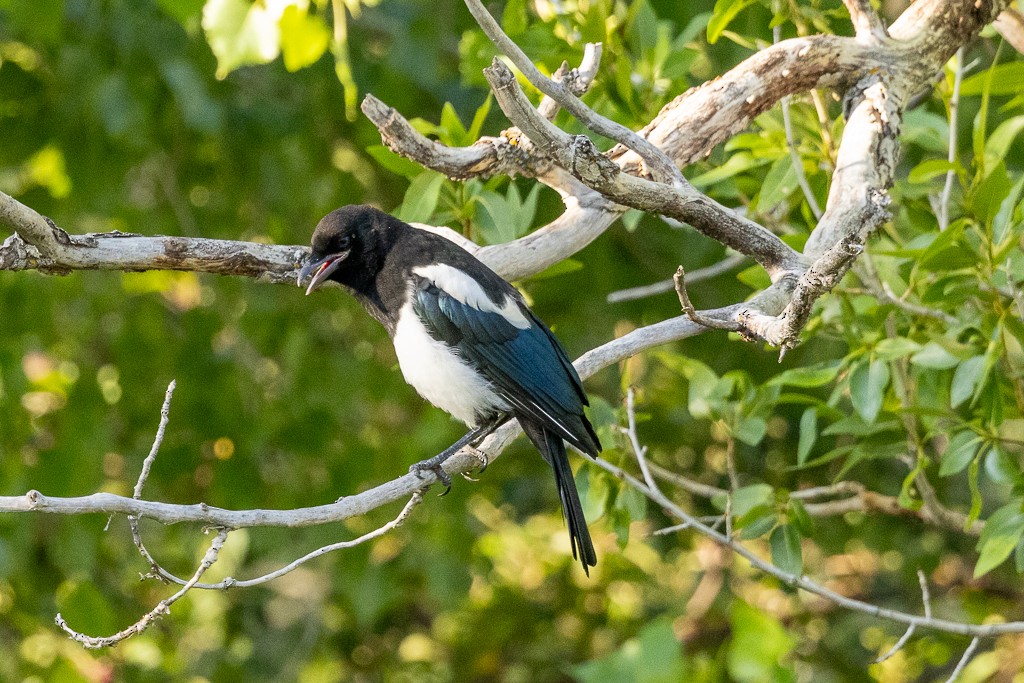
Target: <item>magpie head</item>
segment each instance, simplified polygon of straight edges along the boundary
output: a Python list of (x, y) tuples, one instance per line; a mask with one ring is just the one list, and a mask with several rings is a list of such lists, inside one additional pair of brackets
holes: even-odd
[(300, 272), (298, 280), (299, 286), (311, 275), (306, 291), (307, 295), (319, 287), (328, 279), (359, 289), (359, 283), (372, 280), (380, 269), (389, 248), (392, 236), (391, 228), (400, 221), (385, 213), (365, 205), (352, 205), (340, 208), (328, 214), (319, 222), (312, 236), (310, 256)]

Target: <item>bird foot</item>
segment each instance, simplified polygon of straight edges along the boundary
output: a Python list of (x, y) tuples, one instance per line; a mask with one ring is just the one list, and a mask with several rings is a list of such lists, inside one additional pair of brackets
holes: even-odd
[(452, 481), (450, 475), (442, 469), (442, 462), (433, 462), (433, 459), (428, 459), (410, 466), (409, 473), (415, 473), (419, 478), (424, 478), (423, 472), (431, 472), (445, 487), (445, 491), (438, 495), (445, 496), (451, 491)]
[(466, 452), (471, 455), (480, 462), (480, 466), (478, 473), (482, 474), (487, 468), (489, 464), (489, 460), (487, 454), (471, 445), (465, 447)]

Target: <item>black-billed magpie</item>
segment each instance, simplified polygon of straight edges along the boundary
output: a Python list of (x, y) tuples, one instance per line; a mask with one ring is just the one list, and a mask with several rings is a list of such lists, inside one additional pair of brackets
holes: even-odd
[(596, 564), (596, 556), (566, 453), (565, 441), (592, 457), (601, 452), (599, 440), (583, 411), (588, 402), (578, 375), (558, 339), (528, 307), (517, 290), (465, 250), (445, 238), (413, 227), (370, 206), (345, 206), (322, 218), (312, 237), (312, 253), (299, 274), (299, 286), (312, 274), (306, 291), (307, 295), (330, 279), (342, 284), (388, 332), (392, 339), (404, 378), (420, 395), (471, 427), (471, 431), (445, 452), (412, 466), (411, 471), (431, 470), (448, 486), (451, 480), (439, 465), (463, 446), (473, 444), (512, 416), (518, 419), (526, 434), (552, 468), (570, 535), (573, 554), (587, 571)]

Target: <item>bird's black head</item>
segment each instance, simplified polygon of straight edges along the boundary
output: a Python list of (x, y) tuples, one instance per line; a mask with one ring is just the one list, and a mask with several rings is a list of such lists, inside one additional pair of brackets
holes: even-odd
[(299, 275), (299, 286), (312, 274), (306, 291), (307, 295), (330, 279), (357, 289), (361, 283), (372, 281), (381, 267), (395, 237), (395, 232), (403, 223), (387, 214), (367, 205), (350, 205), (338, 209), (326, 215), (318, 224), (311, 239), (312, 252)]

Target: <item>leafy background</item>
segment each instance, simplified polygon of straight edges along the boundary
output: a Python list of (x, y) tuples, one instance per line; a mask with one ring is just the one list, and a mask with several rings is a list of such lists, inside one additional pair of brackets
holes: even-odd
[[(946, 160), (953, 69), (905, 119), (902, 178), (893, 191), (894, 219), (870, 246), (873, 271), (900, 297), (952, 317), (950, 323), (879, 300), (858, 273), (819, 305), (801, 347), (786, 356), (714, 333), (659, 349), (602, 373), (588, 383), (607, 459), (630, 464), (622, 434), (624, 386), (639, 390), (640, 435), (655, 462), (703, 482), (725, 486), (725, 452), (734, 447), (741, 476), (734, 509), (747, 542), (780, 565), (822, 579), (845, 595), (919, 612), (916, 570), (927, 572), (937, 613), (952, 619), (1021, 618), (1024, 510), (1020, 457), (1024, 431), (1021, 218), (1024, 65), (989, 33), (966, 54), (956, 163)], [(402, 528), (371, 544), (328, 556), (262, 588), (190, 595), (153, 629), (110, 651), (88, 652), (61, 636), (51, 622), (57, 610), (87, 634), (116, 632), (170, 592), (167, 586), (135, 579), (146, 568), (131, 546), (124, 519), (0, 516), (0, 680), (201, 680), (808, 681), (945, 679), (967, 643), (927, 632), (883, 665), (870, 664), (900, 636), (899, 628), (792, 592), (699, 537), (649, 535), (669, 521), (594, 467), (577, 472), (601, 560), (590, 580), (573, 565), (549, 472), (530, 447), (518, 443), (475, 484), (459, 481), (447, 499), (430, 498)], [(118, 230), (303, 244), (322, 215), (342, 204), (367, 201), (409, 219), (449, 224), (482, 242), (505, 242), (559, 215), (556, 193), (522, 180), (452, 182), (389, 154), (356, 106), (370, 91), (446, 144), (464, 144), (508, 126), (490, 102), (480, 71), (494, 51), (459, 2), (168, 0), (117, 3), (0, 1), (0, 188), (74, 231)], [(100, 490), (128, 494), (152, 439), (165, 386), (178, 379), (167, 438), (146, 489), (150, 499), (236, 508), (316, 505), (387, 480), (456, 439), (461, 428), (403, 384), (385, 333), (340, 291), (304, 298), (299, 290), (187, 273), (0, 275), (0, 493), (71, 496)], [(772, 40), (773, 24), (786, 36), (822, 31), (850, 34), (840, 2), (511, 1), (499, 9), (505, 29), (548, 71), (579, 60), (585, 41), (604, 41), (606, 57), (588, 104), (637, 128), (674, 95), (717, 75)], [(575, 356), (635, 327), (679, 314), (674, 294), (609, 305), (606, 294), (715, 262), (725, 253), (718, 244), (650, 216), (632, 214), (569, 262), (518, 284)], [(802, 245), (815, 220), (798, 186), (778, 107), (686, 172), (696, 186)], [(812, 520), (788, 491), (849, 478), (918, 508), (915, 476), (928, 476), (944, 505), (990, 522), (980, 539), (906, 518), (856, 513)], [(368, 531), (398, 512), (390, 508), (330, 528), (235, 532), (213, 574), (245, 577), (271, 569), (321, 545)], [(842, 127), (839, 103), (826, 94), (817, 109), (806, 96), (792, 103), (800, 163), (821, 205)], [(169, 568), (189, 575), (208, 539), (198, 528), (144, 524), (149, 545)], [(967, 669), (967, 680), (1011, 680), (1024, 661), (1024, 640), (1009, 636), (989, 643)], [(699, 308), (732, 303), (767, 283), (760, 269), (745, 267), (691, 288)], [(954, 175), (949, 225), (940, 231), (933, 202), (950, 170)], [(698, 514), (720, 513), (723, 501), (676, 495)]]

